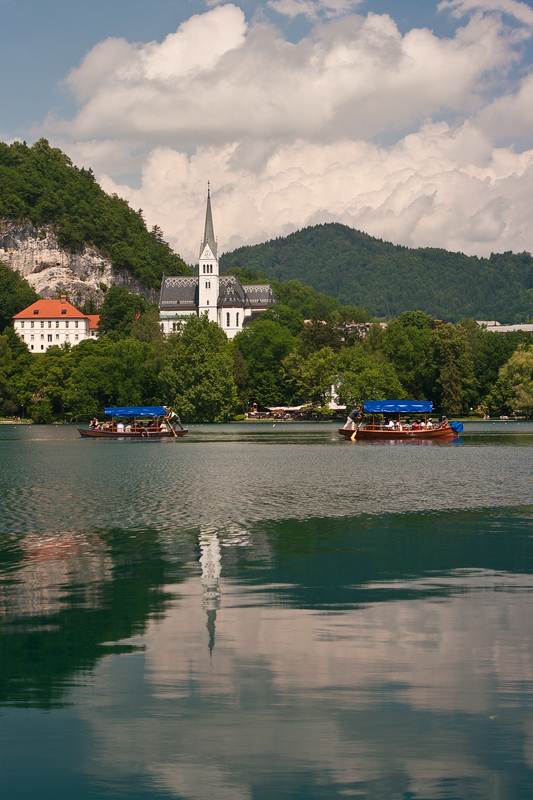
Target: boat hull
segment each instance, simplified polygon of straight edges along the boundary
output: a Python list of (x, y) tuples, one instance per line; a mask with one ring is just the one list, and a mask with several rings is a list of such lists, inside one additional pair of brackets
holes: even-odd
[(171, 439), (189, 434), (187, 429), (173, 431), (141, 431), (124, 432), (110, 431), (87, 429), (76, 427), (82, 438), (117, 439), (123, 440), (128, 439), (141, 440), (145, 441), (151, 439)]
[[(458, 433), (447, 425), (442, 427), (429, 430), (419, 430), (399, 431), (383, 429), (361, 427), (356, 433), (355, 440), (381, 440), (385, 441), (394, 440), (411, 440), (415, 439), (432, 440), (447, 440), (458, 438)], [(351, 438), (356, 430), (352, 428), (340, 428), (339, 433), (347, 438)]]

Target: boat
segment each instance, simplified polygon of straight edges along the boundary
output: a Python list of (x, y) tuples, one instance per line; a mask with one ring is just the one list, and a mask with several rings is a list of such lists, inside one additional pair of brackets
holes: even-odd
[[(376, 440), (449, 440), (457, 438), (463, 429), (463, 423), (458, 421), (449, 422), (445, 420), (435, 425), (426, 416), (433, 411), (433, 405), (431, 401), (419, 401), (388, 400), (384, 401), (363, 401), (364, 414), (372, 414), (372, 422), (366, 422), (362, 420), (356, 427), (345, 427), (338, 429), (341, 435), (351, 439)], [(402, 415), (424, 414), (424, 421), (421, 426), (413, 429), (412, 425), (402, 421)], [(376, 421), (376, 415), (387, 415), (394, 422), (385, 423), (384, 419)]]
[[(111, 417), (111, 421), (86, 428), (76, 427), (82, 438), (151, 440), (170, 439), (187, 435), (188, 430), (182, 427), (178, 417), (170, 410), (162, 406), (144, 406), (142, 407), (127, 407), (105, 408), (105, 416)], [(147, 424), (138, 421), (146, 418), (150, 418)], [(176, 428), (176, 422), (180, 427)]]

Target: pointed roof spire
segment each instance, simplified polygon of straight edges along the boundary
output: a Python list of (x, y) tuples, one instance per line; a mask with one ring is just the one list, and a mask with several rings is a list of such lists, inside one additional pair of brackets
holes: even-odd
[(217, 243), (214, 234), (211, 206), (210, 189), (210, 183), (208, 180), (208, 185), (207, 202), (205, 224), (204, 234), (201, 247), (200, 255), (201, 255), (206, 245), (209, 245), (214, 256), (217, 257)]

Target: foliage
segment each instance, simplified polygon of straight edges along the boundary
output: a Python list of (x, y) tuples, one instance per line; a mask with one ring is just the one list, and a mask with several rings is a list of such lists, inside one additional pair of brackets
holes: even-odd
[(263, 406), (270, 406), (283, 404), (288, 399), (288, 393), (282, 377), (281, 366), (283, 359), (287, 357), (295, 345), (295, 339), (287, 328), (272, 320), (259, 317), (255, 322), (247, 326), (234, 338), (234, 346), (242, 352), (249, 375), (250, 393), (257, 403)]
[(94, 245), (110, 257), (114, 266), (128, 270), (145, 286), (159, 287), (163, 273), (170, 275), (192, 274), (186, 264), (163, 240), (159, 229), (147, 230), (141, 211), (135, 211), (123, 200), (116, 195), (109, 196), (98, 185), (91, 170), (78, 169), (60, 149), (51, 147), (46, 139), (40, 139), (31, 148), (19, 142), (8, 145), (0, 142), (0, 216), (20, 221), (29, 220), (36, 226), (52, 223), (57, 232), (60, 245), (68, 247), (73, 251), (79, 250), (86, 244)]
[(324, 321), (316, 315), (310, 321), (305, 323), (304, 327), (297, 339), (297, 352), (304, 358), (324, 348), (329, 348), (336, 351), (340, 350), (341, 346), (341, 335), (332, 322), (328, 320)]
[(310, 403), (314, 405), (323, 406), (327, 404), (329, 393), (337, 372), (337, 358), (335, 352), (330, 347), (326, 347), (311, 353), (306, 357), (302, 357), (297, 351), (293, 351), (282, 362), (284, 380), (292, 387), (292, 394), (299, 404)]
[(234, 413), (238, 400), (233, 374), (233, 360), (230, 345), (224, 333), (215, 322), (210, 322), (204, 314), (200, 317), (190, 317), (182, 329), (181, 333), (172, 335), (168, 341), (169, 354), (160, 376), (164, 386), (167, 400), (184, 420), (191, 422), (222, 422), (228, 420)]
[(405, 395), (403, 387), (392, 365), (376, 356), (367, 354), (360, 344), (353, 347), (342, 350), (338, 358), (339, 379), (337, 391), (340, 401), (350, 407), (354, 407), (362, 404), (364, 400), (402, 399)]
[(472, 361), (469, 353), (466, 339), (460, 328), (448, 323), (437, 325), (431, 334), (435, 368), (438, 374), (435, 384), (435, 402), (448, 415), (459, 414), (467, 409), (476, 396), (476, 384)]
[(4, 264), (0, 261), (0, 333), (7, 326), (13, 325), (13, 316), (35, 302), (39, 299), (39, 295), (34, 292), (26, 281), (20, 278), (17, 273), (13, 272)]
[[(320, 293), (334, 296), (341, 304), (362, 306), (374, 316), (389, 319), (397, 317), (406, 310), (418, 309), (437, 318), (458, 321), (465, 316), (480, 319), (497, 319), (503, 323), (526, 322), (533, 314), (533, 259), (529, 253), (515, 254), (508, 252), (483, 258), (429, 248), (412, 249), (387, 243), (341, 224), (335, 223), (314, 226), (262, 244), (240, 248), (221, 257), (221, 266), (229, 272), (236, 269), (262, 271), (272, 282), (278, 300), (290, 306), (288, 285), (300, 282)], [(309, 319), (316, 310), (324, 319), (333, 309), (310, 308), (302, 314)], [(277, 282), (287, 281), (280, 290)]]
[(533, 416), (533, 345), (526, 347), (521, 343), (508, 361), (500, 368), (498, 380), (488, 399), (488, 404), (493, 408), (499, 404), (503, 414), (512, 408), (523, 411), (529, 417)]
[(111, 286), (107, 292), (100, 311), (100, 317), (98, 325), (99, 333), (104, 334), (116, 333), (121, 337), (127, 336), (130, 332), (131, 326), (144, 313), (148, 310), (148, 304), (142, 296), (128, 292), (125, 288), (118, 286)]

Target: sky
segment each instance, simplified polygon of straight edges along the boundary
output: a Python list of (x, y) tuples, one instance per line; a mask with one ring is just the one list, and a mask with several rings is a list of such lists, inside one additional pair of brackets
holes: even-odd
[(220, 252), (282, 236), (309, 225), (337, 221), (391, 242), (412, 247), (440, 247), (486, 257), (492, 252), (533, 250), (531, 203), (533, 190), (533, 0), (403, 0), (220, 0), (90, 0), (0, 0), (0, 140), (32, 142), (43, 136), (70, 156), (77, 166), (91, 167), (105, 191), (117, 193), (142, 212), (148, 225), (160, 225), (172, 247), (189, 263), (196, 262), (203, 228), (207, 182), (211, 183), (214, 223)]

